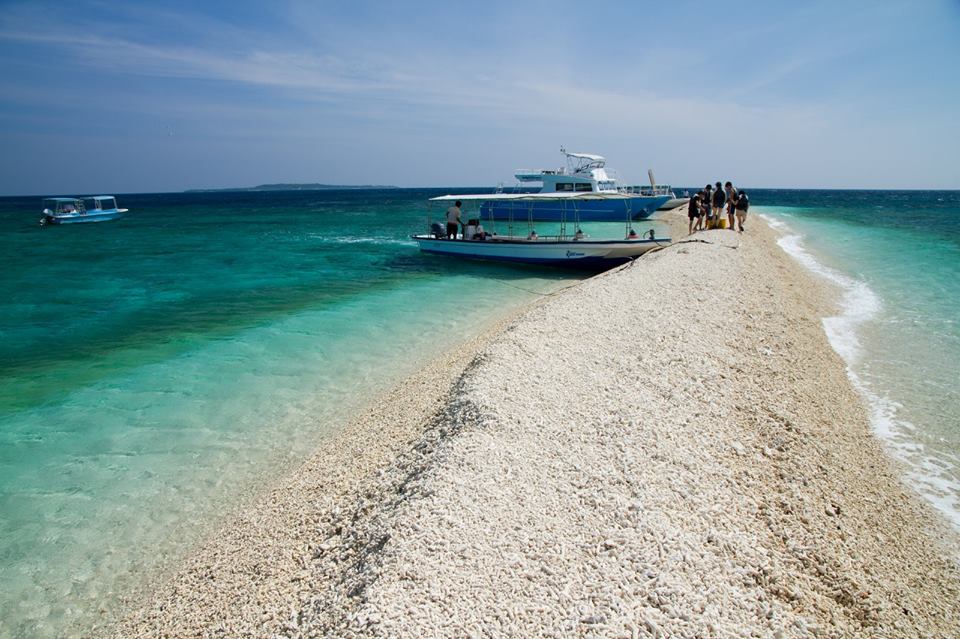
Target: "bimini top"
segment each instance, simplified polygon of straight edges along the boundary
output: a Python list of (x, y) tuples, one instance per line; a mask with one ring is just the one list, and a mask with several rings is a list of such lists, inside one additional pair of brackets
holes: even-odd
[(56, 197), (51, 197), (49, 198), (44, 198), (43, 201), (60, 202), (69, 202), (71, 203), (79, 201), (80, 198)]
[(102, 200), (110, 200), (115, 199), (115, 197), (110, 195), (100, 195), (96, 196), (88, 196), (83, 199)]
[(605, 163), (605, 158), (602, 156), (592, 154), (582, 153), (568, 152), (564, 150), (563, 152), (569, 157), (587, 160), (591, 162), (601, 163)]
[(562, 192), (544, 193), (514, 193), (508, 194), (504, 193), (484, 194), (446, 195), (431, 198), (430, 201), (477, 201), (512, 200), (519, 201), (584, 200), (615, 200), (632, 199), (634, 195), (615, 192)]

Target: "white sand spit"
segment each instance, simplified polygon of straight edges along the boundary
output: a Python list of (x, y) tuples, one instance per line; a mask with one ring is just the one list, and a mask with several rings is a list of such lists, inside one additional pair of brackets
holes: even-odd
[(260, 507), (232, 525), (144, 607), (115, 630), (122, 636), (443, 637), (960, 637), (960, 578), (950, 555), (958, 541), (927, 506), (907, 491), (869, 428), (865, 412), (817, 319), (831, 312), (832, 297), (777, 248), (773, 232), (753, 216), (746, 232), (708, 231), (542, 301), (513, 323), (395, 391), (392, 406), (361, 419)]

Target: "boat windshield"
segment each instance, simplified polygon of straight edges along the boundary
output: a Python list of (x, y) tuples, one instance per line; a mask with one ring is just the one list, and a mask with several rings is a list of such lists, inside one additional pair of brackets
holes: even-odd
[(114, 198), (105, 198), (100, 197), (96, 198), (89, 198), (85, 199), (85, 203), (88, 210), (93, 210), (97, 209), (106, 210), (115, 209), (116, 206)]
[(68, 198), (45, 198), (43, 201), (43, 205), (44, 209), (56, 212), (70, 213), (83, 210), (83, 206), (82, 201)]

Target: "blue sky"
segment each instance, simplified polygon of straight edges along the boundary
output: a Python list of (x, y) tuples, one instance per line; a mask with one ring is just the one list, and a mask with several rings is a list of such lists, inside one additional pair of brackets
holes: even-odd
[(864, 2), (460, 2), (433, 3), (305, 2), (0, 2), (0, 195), (164, 191), (281, 182), (370, 183), (406, 186), (511, 184), (514, 168), (560, 166), (559, 148), (603, 154), (628, 182), (642, 181), (651, 167), (661, 182), (689, 185), (722, 179), (753, 187), (960, 188), (960, 0)]

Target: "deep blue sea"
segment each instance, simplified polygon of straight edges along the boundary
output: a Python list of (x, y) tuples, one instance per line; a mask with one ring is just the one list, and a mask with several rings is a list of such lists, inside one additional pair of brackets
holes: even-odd
[[(514, 308), (573, 281), (573, 275), (543, 269), (490, 266), (421, 255), (408, 235), (425, 229), (428, 197), (458, 189), (384, 190), (119, 195), (129, 214), (118, 222), (39, 228), (40, 196), (0, 200), (0, 637), (57, 637), (96, 622), (102, 608), (109, 616), (117, 597), (175, 564), (216, 521), (305, 457), (379, 392)], [(782, 228), (784, 248), (844, 294), (836, 317), (825, 318), (824, 327), (872, 410), (875, 428), (909, 469), (907, 481), (960, 523), (960, 331), (956, 319), (960, 310), (960, 192), (751, 191), (753, 207)], [(585, 226), (594, 235), (622, 233), (623, 224)]]

